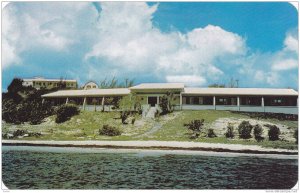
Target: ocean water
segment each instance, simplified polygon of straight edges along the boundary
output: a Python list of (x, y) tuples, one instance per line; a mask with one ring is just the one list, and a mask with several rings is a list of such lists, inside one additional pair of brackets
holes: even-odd
[(164, 153), (160, 152), (144, 151), (128, 151), (98, 150), (82, 148), (61, 148), (39, 147), (24, 147), (2, 146), (2, 179), (4, 184), (10, 189), (290, 189), (295, 185), (298, 179), (298, 159), (278, 158), (265, 158), (254, 156), (231, 156), (219, 154), (184, 154), (168, 152)]

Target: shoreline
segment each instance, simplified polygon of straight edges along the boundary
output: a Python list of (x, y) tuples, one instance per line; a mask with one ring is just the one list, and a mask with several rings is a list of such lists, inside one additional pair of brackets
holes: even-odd
[(268, 148), (264, 148), (260, 146), (256, 145), (225, 144), (217, 143), (186, 142), (170, 141), (36, 141), (14, 140), (2, 140), (2, 146), (34, 146), (57, 147), (69, 147), (92, 148), (98, 148), (121, 149), (149, 150), (176, 150), (191, 151), (200, 152), (198, 151), (207, 152), (231, 153), (254, 154), (265, 154), (288, 155), (298, 155), (298, 150), (276, 149)]

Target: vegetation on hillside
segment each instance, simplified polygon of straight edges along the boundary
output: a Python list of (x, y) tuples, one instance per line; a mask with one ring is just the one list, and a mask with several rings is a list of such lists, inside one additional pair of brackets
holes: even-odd
[[(170, 141), (191, 141), (189, 137), (192, 132), (188, 132), (186, 128), (183, 124), (201, 118), (205, 119), (204, 126), (201, 130), (199, 137), (192, 140), (195, 142), (220, 143), (235, 144), (260, 145), (266, 147), (292, 149), (297, 149), (297, 144), (293, 141), (288, 141), (282, 140), (274, 141), (264, 140), (258, 143), (254, 138), (245, 140), (240, 138), (236, 135), (232, 138), (225, 138), (226, 126), (222, 135), (218, 133), (215, 127), (209, 126), (219, 118), (245, 119), (249, 119), (249, 117), (240, 115), (226, 111), (202, 110), (204, 111), (181, 111), (161, 116), (156, 120), (142, 119), (140, 115), (136, 114), (135, 124), (122, 124), (119, 112), (108, 112), (104, 113), (100, 112), (90, 112), (84, 111), (79, 114), (74, 116), (68, 121), (59, 124), (55, 123), (55, 115), (49, 117), (42, 123), (38, 125), (20, 124), (22, 125), (11, 125), (7, 123), (3, 124), (2, 135), (12, 134), (16, 130), (24, 130), (31, 133), (34, 132), (39, 132), (42, 134), (38, 138), (34, 136), (21, 138), (25, 140), (87, 140), (147, 140)], [(99, 128), (103, 128), (103, 125), (107, 125), (116, 127), (122, 132), (121, 135), (115, 136), (99, 135)], [(295, 121), (286, 121), (266, 120), (274, 123), (283, 124), (291, 128), (297, 128), (299, 122)], [(215, 137), (211, 138), (207, 136), (210, 128), (214, 129)], [(293, 133), (296, 129), (290, 129)], [(235, 130), (237, 133), (237, 126)]]
[(8, 91), (2, 94), (3, 98), (2, 99), (2, 119), (8, 123), (19, 124), (26, 122), (30, 122), (32, 124), (39, 124), (44, 118), (49, 116), (53, 114), (54, 110), (51, 104), (47, 102), (42, 103), (41, 95), (54, 91), (52, 90), (44, 90), (46, 89), (37, 90), (32, 87), (26, 87), (22, 85), (22, 80), (15, 78), (12, 82), (8, 87)]

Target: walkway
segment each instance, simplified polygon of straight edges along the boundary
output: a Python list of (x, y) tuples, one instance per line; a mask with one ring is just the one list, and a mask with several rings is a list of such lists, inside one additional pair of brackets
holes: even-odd
[(66, 147), (78, 147), (101, 148), (105, 148), (128, 149), (149, 149), (172, 150), (182, 150), (203, 151), (226, 152), (240, 153), (255, 154), (274, 154), (293, 155), (298, 156), (298, 151), (296, 150), (278, 149), (266, 148), (256, 145), (227, 144), (215, 143), (188, 142), (168, 141), (44, 141), (6, 140), (2, 140), (2, 145), (25, 146), (43, 146)]

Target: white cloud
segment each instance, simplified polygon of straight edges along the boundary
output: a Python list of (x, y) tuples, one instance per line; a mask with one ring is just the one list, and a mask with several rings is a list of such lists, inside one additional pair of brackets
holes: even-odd
[(166, 76), (166, 78), (167, 82), (180, 83), (184, 83), (188, 85), (189, 86), (203, 86), (206, 82), (205, 78), (201, 77), (202, 76), (190, 75), (180, 75), (176, 76)]
[(2, 64), (5, 69), (11, 65), (23, 63), (19, 55), (27, 51), (40, 48), (53, 50), (58, 52), (67, 51), (69, 47), (80, 40), (80, 36), (82, 31), (81, 26), (77, 24), (83, 19), (87, 19), (85, 22), (93, 18), (97, 19), (97, 11), (90, 3), (86, 2), (69, 3), (61, 2), (26, 3), (16, 3), (10, 3), (3, 9), (2, 18), (3, 23), (2, 28), (2, 38), (3, 42), (2, 57), (3, 57)]
[(255, 81), (261, 82), (265, 80), (265, 75), (263, 71), (259, 70), (257, 72), (256, 70), (254, 77)]
[(283, 70), (288, 70), (293, 69), (298, 67), (298, 61), (296, 59), (292, 58), (288, 59), (281, 59), (277, 61), (275, 61), (272, 67), (272, 69), (276, 71)]
[(294, 51), (294, 52), (298, 53), (298, 38), (297, 38), (294, 36), (290, 34), (288, 34), (285, 39), (284, 41), (285, 49), (290, 51)]
[(281, 79), (280, 75), (276, 72), (268, 72), (260, 70), (257, 70), (254, 74), (254, 81), (259, 82), (265, 82), (271, 86), (274, 86), (279, 84)]
[[(193, 29), (185, 33), (174, 30), (170, 32), (163, 32), (152, 24), (153, 15), (158, 9), (158, 4), (150, 6), (143, 2), (101, 2), (101, 10), (100, 14), (90, 2), (78, 2), (74, 3), (66, 2), (47, 3), (13, 3), (5, 7), (3, 11), (2, 30), (2, 64), (5, 69), (15, 64), (22, 64), (22, 53), (43, 48), (58, 52), (67, 52), (71, 49), (81, 49), (81, 44), (86, 44), (82, 52), (83, 57), (81, 66), (75, 67), (80, 75), (81, 79), (94, 79), (99, 80), (109, 76), (136, 78), (173, 82), (184, 82), (189, 85), (202, 85), (213, 82), (218, 82), (229, 76), (241, 75), (241, 77), (234, 77), (254, 84), (259, 83), (272, 85), (281, 83), (285, 74), (298, 68), (298, 36), (293, 33), (288, 33), (283, 43), (283, 49), (273, 53), (251, 53), (247, 47), (245, 39), (239, 35), (225, 30), (218, 26), (210, 25)], [(69, 75), (77, 71), (68, 70)]]
[[(162, 79), (169, 77), (175, 77), (198, 74), (204, 79), (204, 83), (208, 79), (216, 79), (224, 72), (215, 65), (214, 60), (228, 55), (237, 56), (243, 55), (246, 50), (245, 41), (238, 35), (224, 30), (217, 26), (208, 25), (204, 28), (197, 28), (185, 34), (176, 31), (164, 33), (152, 25), (152, 20), (153, 14), (157, 9), (157, 5), (151, 6), (141, 2), (105, 2), (101, 4), (102, 10), (98, 23), (98, 40), (89, 53), (86, 54), (86, 60), (95, 59), (109, 63), (110, 70), (116, 68), (122, 69), (120, 73), (127, 74), (134, 71), (135, 75), (144, 74), (151, 74)], [(99, 72), (103, 70), (100, 63), (95, 65), (93, 69), (100, 67)]]

